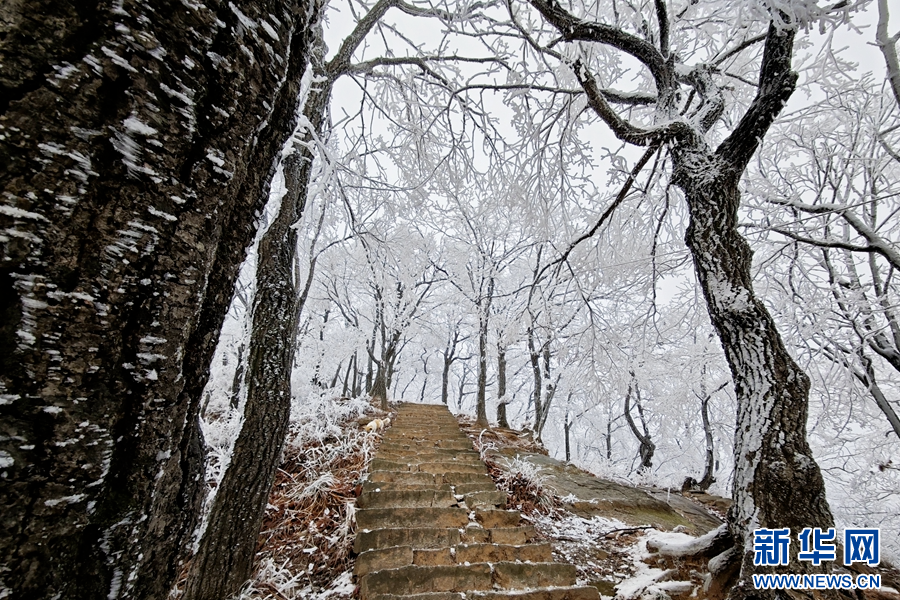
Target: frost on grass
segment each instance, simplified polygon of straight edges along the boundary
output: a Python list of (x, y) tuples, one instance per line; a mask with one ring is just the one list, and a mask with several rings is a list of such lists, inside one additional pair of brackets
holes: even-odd
[(291, 426), (282, 464), (278, 470), (259, 538), (258, 567), (253, 579), (241, 595), (242, 599), (275, 598), (333, 599), (350, 597), (354, 588), (350, 575), (352, 566), (349, 556), (355, 536), (355, 503), (359, 485), (372, 457), (378, 436), (359, 430), (358, 418), (375, 409), (364, 399), (340, 399), (332, 391), (313, 395), (292, 407)]

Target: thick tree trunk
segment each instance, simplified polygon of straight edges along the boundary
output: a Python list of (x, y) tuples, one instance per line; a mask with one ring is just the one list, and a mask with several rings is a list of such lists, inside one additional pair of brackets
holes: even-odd
[[(733, 505), (729, 512), (729, 529), (742, 546), (741, 576), (732, 597), (769, 597), (772, 593), (754, 589), (749, 575), (763, 568), (753, 566), (753, 528), (772, 528), (788, 527), (796, 533), (807, 527), (829, 528), (834, 524), (826, 499), (822, 476), (806, 441), (809, 380), (788, 353), (769, 313), (756, 297), (751, 282), (751, 250), (737, 230), (740, 174), (721, 156), (702, 150), (676, 153), (675, 182), (685, 191), (691, 216), (686, 238), (713, 324), (717, 332), (731, 370), (738, 403), (734, 457)], [(796, 559), (797, 547), (792, 543), (790, 565), (782, 570), (797, 573), (827, 570), (827, 561), (820, 569)]]
[[(248, 392), (242, 427), (232, 453), (231, 460), (214, 499), (207, 528), (202, 538), (185, 586), (184, 600), (217, 600), (236, 594), (251, 574), (258, 535), (288, 429), (291, 401), (290, 375), (293, 364), (298, 323), (315, 265), (312, 261), (306, 287), (302, 293), (293, 273), (297, 248), (297, 224), (305, 210), (314, 156), (313, 138), (319, 135), (331, 87), (307, 96), (302, 112), (308, 124), (293, 152), (284, 159), (285, 192), (279, 212), (261, 239), (258, 250), (257, 289), (254, 301), (250, 348)], [(316, 23), (310, 51), (314, 62), (324, 54), (321, 26)], [(319, 6), (315, 6), (311, 18), (318, 18)]]
[(181, 2), (99, 4), (26, 0), (0, 7), (0, 128), (1, 252), (0, 285), (5, 317), (0, 333), (0, 356), (9, 357), (0, 374), (3, 474), (0, 544), (0, 588), (16, 598), (164, 598), (178, 570), (177, 560), (193, 528), (202, 495), (202, 445), (197, 417), (211, 357), (245, 249), (254, 235), (253, 214), (261, 210), (275, 158), (292, 126), (300, 77), (306, 65), (305, 2), (277, 0), (212, 0), (189, 9)]
[(380, 365), (375, 376), (374, 382), (370, 391), (370, 395), (373, 401), (377, 402), (383, 411), (388, 411), (388, 391), (386, 374), (384, 370)]

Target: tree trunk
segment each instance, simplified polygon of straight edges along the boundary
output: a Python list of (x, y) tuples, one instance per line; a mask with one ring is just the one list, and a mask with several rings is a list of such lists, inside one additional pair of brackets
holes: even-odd
[(448, 360), (445, 354), (443, 362), (442, 375), (442, 388), (441, 397), (443, 404), (448, 405), (448, 392), (450, 368), (452, 364), (452, 360)]
[[(639, 392), (637, 383), (632, 372), (632, 379), (627, 390), (624, 402), (624, 414), (630, 429), (639, 442), (639, 454), (641, 462), (637, 472), (647, 472), (652, 466), (652, 460), (655, 450), (655, 445), (652, 440), (643, 417), (642, 409), (640, 407)], [(635, 423), (631, 414), (631, 396), (633, 390), (636, 396), (636, 403), (641, 414), (643, 433), (637, 428)]]
[(242, 385), (245, 368), (244, 352), (245, 348), (244, 344), (240, 344), (238, 348), (237, 358), (236, 359), (237, 363), (233, 380), (231, 392), (230, 407), (233, 409), (237, 409), (240, 401), (240, 393)]
[(358, 358), (356, 352), (354, 355), (354, 366), (353, 375), (352, 390), (352, 394), (354, 398), (361, 396), (362, 391), (360, 387), (361, 378), (361, 374), (358, 367)]
[(542, 380), (540, 364), (540, 352), (535, 348), (533, 328), (529, 327), (527, 331), (527, 344), (534, 382), (534, 388), (532, 398), (534, 409), (534, 429), (536, 433), (542, 414)]
[(611, 460), (612, 453), (611, 434), (611, 420), (607, 420), (607, 430), (605, 438), (606, 448), (606, 454), (607, 462)]
[[(751, 250), (737, 230), (740, 173), (722, 156), (701, 149), (676, 153), (675, 181), (686, 193), (690, 216), (686, 237), (713, 325), (717, 332), (732, 373), (738, 405), (734, 457), (733, 505), (729, 512), (729, 529), (742, 546), (741, 580), (731, 593), (733, 597), (772, 595), (754, 589), (749, 575), (761, 569), (753, 565), (752, 530), (758, 527), (771, 528), (789, 527), (795, 533), (806, 527), (830, 528), (834, 523), (826, 500), (823, 480), (806, 440), (809, 379), (788, 354), (770, 314), (756, 297), (751, 283)], [(782, 570), (795, 573), (820, 572), (829, 567), (813, 567), (810, 562), (799, 562), (792, 543), (790, 565)]]
[(497, 372), (498, 388), (497, 392), (498, 396), (497, 418), (499, 427), (509, 428), (506, 409), (508, 401), (506, 397), (506, 352), (502, 345), (498, 342), (498, 359)]
[(355, 372), (356, 366), (356, 353), (350, 357), (347, 368), (345, 372), (342, 384), (342, 388), (341, 397), (348, 397), (348, 392), (352, 392), (350, 381), (351, 373)]
[[(535, 430), (535, 440), (542, 444), (542, 433), (546, 423), (555, 394), (556, 388), (556, 384), (551, 381), (550, 358), (550, 343), (547, 339), (541, 350), (543, 358), (543, 380), (545, 383), (545, 394), (543, 399), (540, 404), (540, 410), (536, 412), (537, 416)], [(557, 376), (557, 384), (559, 378)]]
[(387, 398), (388, 392), (386, 375), (383, 367), (380, 364), (375, 375), (374, 383), (369, 393), (373, 401), (375, 401), (379, 403), (381, 410), (386, 411), (388, 410), (388, 402)]
[(476, 406), (476, 424), (480, 427), (489, 427), (486, 408), (487, 362), (487, 355), (489, 318), (494, 286), (494, 279), (489, 278), (487, 296), (481, 298), (478, 306), (479, 314), (479, 347)]
[(570, 444), (570, 428), (569, 413), (566, 411), (564, 425), (565, 449), (565, 459), (567, 463), (571, 461)]
[[(193, 530), (202, 497), (203, 449), (197, 416), (211, 358), (245, 250), (255, 233), (251, 215), (262, 210), (276, 155), (290, 132), (301, 75), (306, 65), (306, 1), (212, 0), (188, 10), (181, 2), (99, 4), (25, 0), (2, 7), (3, 34), (0, 44), (0, 119), (4, 125), (0, 149), (1, 229), (11, 232), (0, 239), (0, 297), (4, 316), (0, 332), (0, 378), (3, 470), (0, 586), (16, 598), (164, 598), (179, 570), (178, 559)], [(264, 40), (244, 25), (267, 17), (277, 39)]]
[[(230, 462), (214, 499), (207, 527), (191, 565), (183, 596), (184, 600), (218, 600), (237, 593), (251, 574), (258, 535), (288, 429), (291, 403), (291, 378), (300, 314), (314, 274), (315, 261), (312, 261), (303, 293), (293, 273), (297, 248), (297, 224), (305, 209), (314, 156), (313, 139), (319, 135), (329, 94), (323, 86), (321, 93), (311, 93), (305, 100), (302, 112), (308, 124), (293, 152), (284, 159), (285, 192), (278, 214), (261, 239), (258, 250), (257, 289), (254, 301), (250, 346), (248, 391), (242, 428), (235, 443)], [(315, 23), (309, 52), (313, 61), (320, 60), (324, 52), (321, 24)], [(315, 6), (316, 18), (320, 7)]]
[(701, 479), (697, 484), (698, 489), (705, 492), (715, 482), (714, 473), (715, 460), (712, 429), (710, 424), (708, 406), (711, 397), (706, 395), (701, 403), (701, 415), (705, 438), (705, 462), (704, 473)]

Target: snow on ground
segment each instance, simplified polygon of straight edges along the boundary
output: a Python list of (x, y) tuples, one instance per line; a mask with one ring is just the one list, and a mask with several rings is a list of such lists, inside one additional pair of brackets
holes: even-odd
[(356, 534), (355, 503), (357, 488), (380, 440), (380, 434), (360, 430), (359, 420), (365, 415), (382, 416), (367, 400), (342, 398), (331, 389), (312, 394), (292, 406), (291, 427), (284, 453), (284, 460), (276, 475), (275, 486), (270, 496), (259, 541), (258, 566), (253, 578), (240, 596), (240, 600), (284, 599), (336, 600), (350, 597), (353, 592), (351, 547)]
[(667, 596), (690, 595), (699, 582), (676, 581), (672, 570), (658, 568), (650, 565), (653, 555), (647, 548), (648, 542), (674, 549), (681, 547), (688, 549), (696, 545), (698, 538), (681, 533), (629, 526), (619, 520), (595, 516), (589, 519), (563, 511), (556, 511), (549, 514), (534, 513), (523, 517), (532, 522), (540, 535), (552, 543), (555, 561), (576, 565), (579, 585), (591, 585), (598, 588), (602, 596), (621, 600), (663, 598)]

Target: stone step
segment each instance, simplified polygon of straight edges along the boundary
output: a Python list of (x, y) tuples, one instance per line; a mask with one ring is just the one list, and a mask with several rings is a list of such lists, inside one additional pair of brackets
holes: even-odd
[(467, 527), (461, 540), (466, 543), (489, 543), (505, 545), (521, 545), (525, 544), (536, 536), (536, 533), (533, 526), (528, 525), (519, 527), (486, 529), (474, 527)]
[(386, 529), (362, 530), (358, 531), (354, 546), (354, 552), (360, 554), (368, 550), (398, 546), (408, 546), (415, 549), (426, 549), (456, 546), (460, 543), (461, 535), (458, 528), (441, 528), (433, 527), (417, 528), (400, 527)]
[(421, 437), (388, 437), (384, 438), (381, 447), (388, 451), (410, 451), (415, 452), (430, 449), (456, 450), (460, 451), (475, 452), (474, 448), (470, 440), (464, 439), (456, 439), (444, 437), (426, 439)]
[(458, 462), (444, 463), (423, 463), (416, 465), (418, 472), (428, 472), (438, 474), (463, 473), (469, 473), (486, 474), (487, 470), (486, 465), (480, 461), (476, 464), (470, 464)]
[(429, 444), (446, 448), (456, 445), (472, 448), (472, 440), (462, 434), (456, 435), (448, 433), (435, 432), (434, 429), (428, 432), (404, 431), (397, 429), (389, 429), (384, 434), (382, 440), (390, 444), (407, 445), (416, 445), (423, 446)]
[(432, 593), (428, 593), (405, 595), (383, 594), (376, 594), (370, 597), (370, 600), (463, 600), (463, 595), (459, 592), (436, 592)]
[(357, 500), (358, 509), (380, 508), (419, 507), (430, 507), (449, 508), (457, 503), (448, 486), (445, 490), (438, 491), (432, 490), (419, 491), (411, 490), (387, 490), (363, 492)]
[[(480, 506), (485, 506), (502, 507), (506, 505), (507, 500), (507, 496), (506, 492), (495, 490), (491, 491), (483, 491), (463, 493), (466, 505), (471, 509)], [(455, 493), (459, 496), (459, 491)]]
[(368, 481), (364, 482), (362, 486), (361, 494), (365, 494), (380, 491), (422, 491), (443, 492), (452, 493), (450, 484), (444, 483), (433, 483), (434, 479), (432, 476), (431, 483), (409, 483), (401, 481), (388, 482)]
[(445, 459), (449, 460), (470, 459), (481, 460), (480, 456), (473, 450), (467, 450), (436, 448), (424, 448), (420, 449), (387, 449), (389, 450), (379, 449), (378, 454), (378, 458), (407, 460), (408, 459), (417, 458), (421, 463), (425, 456), (436, 461)]
[[(566, 587), (557, 587), (546, 589), (508, 590), (477, 591), (466, 594), (466, 600), (601, 600), (597, 588), (586, 586), (568, 586)], [(451, 600), (442, 598), (428, 599), (429, 600)], [(394, 600), (384, 597), (377, 600)], [(460, 600), (458, 595), (452, 600)], [(393, 597), (399, 600), (399, 597)]]
[(496, 487), (493, 481), (487, 473), (473, 473), (452, 472), (442, 474), (441, 479), (442, 483), (448, 483), (454, 486), (469, 484), (488, 484), (496, 490)]
[(481, 544), (461, 544), (455, 548), (455, 561), (459, 563), (473, 563), (486, 562), (490, 563), (523, 561), (521, 562), (546, 563), (552, 562), (552, 546), (548, 543), (539, 543), (519, 545)]
[(487, 476), (487, 468), (482, 462), (474, 463), (468, 463), (455, 461), (443, 463), (428, 462), (419, 464), (385, 460), (375, 458), (370, 465), (370, 479), (372, 474), (378, 472), (407, 473), (427, 473), (443, 475), (446, 481), (449, 474), (455, 481), (466, 482), (465, 478), (454, 477), (458, 473), (478, 474)]
[(371, 572), (387, 569), (392, 569), (413, 564), (414, 552), (412, 546), (392, 546), (394, 547), (376, 548), (359, 553), (354, 564), (354, 573), (358, 578)]
[(573, 586), (576, 582), (576, 566), (569, 564), (548, 562), (537, 563), (498, 562), (493, 565), (493, 583), (498, 587), (504, 589), (516, 589), (540, 587)]
[(475, 511), (475, 518), (477, 522), (487, 529), (500, 528), (509, 528), (518, 526), (521, 516), (519, 511), (511, 510), (500, 510), (496, 509), (479, 507)]
[(367, 600), (377, 594), (393, 594), (397, 595), (442, 592), (466, 592), (491, 590), (496, 587), (507, 590), (574, 586), (576, 571), (574, 565), (555, 563), (524, 563), (500, 562), (492, 565), (485, 563), (462, 565), (413, 565), (371, 572), (359, 578), (360, 600)]
[(398, 568), (409, 565), (428, 566), (442, 566), (458, 564), (514, 562), (548, 563), (552, 561), (552, 552), (550, 543), (541, 543), (516, 546), (491, 544), (462, 544), (452, 548), (415, 549), (410, 546), (398, 546), (368, 550), (360, 553), (355, 562), (354, 573), (359, 577), (375, 571)]
[(466, 454), (455, 453), (451, 454), (436, 454), (429, 452), (414, 453), (408, 452), (379, 452), (378, 460), (409, 464), (435, 463), (458, 464), (483, 464), (481, 459), (476, 453)]
[(465, 482), (454, 484), (454, 491), (458, 494), (470, 494), (484, 492), (498, 492), (496, 486), (491, 478), (488, 476), (477, 481), (465, 483)]
[(463, 566), (459, 565), (445, 566), (418, 566), (414, 565), (392, 569), (387, 569), (367, 574), (359, 579), (359, 600), (368, 600), (377, 594), (419, 594), (433, 592), (464, 592), (491, 589), (493, 584), (491, 566), (486, 564)]
[[(385, 452), (405, 452), (409, 453), (430, 452), (437, 454), (447, 454), (464, 453), (477, 456), (478, 454), (468, 441), (466, 440), (467, 445), (465, 446), (461, 443), (459, 448), (448, 447), (445, 445), (436, 445), (433, 443), (425, 443), (419, 444), (415, 443), (395, 442), (389, 442), (383, 441), (378, 450), (379, 454)], [(443, 439), (440, 443), (447, 443)]]
[(480, 459), (470, 460), (451, 460), (418, 462), (415, 458), (405, 461), (393, 460), (381, 458), (374, 458), (370, 464), (370, 472), (383, 471), (406, 472), (449, 473), (486, 473), (486, 467)]
[(421, 566), (444, 566), (457, 564), (453, 552), (451, 548), (442, 548), (438, 549), (414, 549), (413, 564)]
[(355, 512), (358, 528), (372, 530), (402, 527), (461, 528), (466, 526), (468, 522), (468, 513), (466, 509), (458, 508), (414, 508), (380, 508), (360, 509)]
[(416, 439), (408, 434), (393, 434), (386, 432), (383, 437), (380, 448), (396, 449), (399, 448), (431, 447), (436, 448), (470, 450), (474, 451), (474, 447), (471, 440), (467, 437), (447, 436), (442, 436), (432, 439)]
[(434, 473), (400, 471), (369, 471), (367, 478), (367, 482), (380, 483), (391, 483), (440, 486), (446, 483), (440, 478), (436, 478)]
[(409, 439), (413, 438), (421, 440), (456, 441), (468, 441), (471, 439), (461, 432), (456, 423), (443, 423), (439, 424), (435, 423), (421, 428), (414, 428), (399, 426), (395, 426), (385, 431), (385, 436), (391, 439), (397, 439), (404, 438)]
[(441, 592), (407, 595), (379, 594), (372, 596), (369, 600), (509, 600), (601, 600), (597, 588), (586, 586), (572, 586), (566, 587), (543, 588), (524, 590), (504, 590), (476, 591), (463, 594), (456, 592)]

